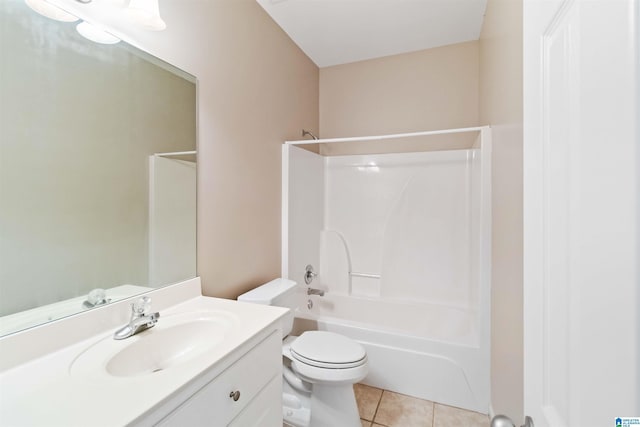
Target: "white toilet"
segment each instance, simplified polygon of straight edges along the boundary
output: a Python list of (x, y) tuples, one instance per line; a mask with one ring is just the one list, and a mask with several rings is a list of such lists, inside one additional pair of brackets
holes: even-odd
[[(344, 336), (335, 333), (323, 331), (306, 331), (298, 337), (288, 335), (292, 331), (294, 315), (292, 310), (283, 320), (283, 416), (286, 424), (295, 427), (361, 427), (353, 386), (367, 375), (368, 367), (366, 351), (362, 345)], [(276, 279), (238, 297), (238, 301), (285, 307), (293, 309), (297, 306), (296, 293), (297, 283), (286, 279)]]

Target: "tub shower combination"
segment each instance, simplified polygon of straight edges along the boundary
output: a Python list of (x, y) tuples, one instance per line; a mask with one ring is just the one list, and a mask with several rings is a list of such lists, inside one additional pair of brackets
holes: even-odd
[[(283, 276), (301, 284), (296, 312), (296, 330), (317, 329), (338, 332), (365, 345), (370, 363), (370, 372), (363, 382), (370, 385), (437, 402), (485, 413), (489, 411), (489, 385), (491, 225), (491, 152), (490, 127), (480, 127), (387, 136), (287, 142), (283, 147)], [(473, 138), (467, 148), (390, 154), (320, 155), (302, 148), (307, 143), (334, 143), (412, 137), (444, 138), (454, 134), (467, 134)], [(317, 273), (311, 286), (326, 291), (323, 296), (307, 294), (304, 279), (306, 265), (312, 265)], [(389, 152), (396, 141), (387, 141)]]

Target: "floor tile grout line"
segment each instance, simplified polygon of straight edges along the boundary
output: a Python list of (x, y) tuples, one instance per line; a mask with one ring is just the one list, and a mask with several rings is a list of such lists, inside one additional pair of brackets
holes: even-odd
[[(361, 420), (369, 422), (374, 423), (375, 416), (379, 407), (382, 395), (382, 393), (385, 390), (377, 387), (369, 386), (365, 384), (361, 384), (364, 386), (373, 389), (381, 391), (380, 397), (377, 400), (376, 408), (370, 420), (361, 416), (360, 417)], [(356, 400), (357, 402), (357, 397)]]
[(383, 397), (385, 391), (383, 388), (381, 393), (373, 416), (372, 424), (376, 422), (375, 420)]

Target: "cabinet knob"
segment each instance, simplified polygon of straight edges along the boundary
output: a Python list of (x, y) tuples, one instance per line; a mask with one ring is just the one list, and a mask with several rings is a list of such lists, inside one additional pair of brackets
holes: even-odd
[(240, 397), (240, 391), (236, 390), (237, 391), (231, 391), (230, 395), (228, 396), (231, 398), (235, 401), (238, 401)]

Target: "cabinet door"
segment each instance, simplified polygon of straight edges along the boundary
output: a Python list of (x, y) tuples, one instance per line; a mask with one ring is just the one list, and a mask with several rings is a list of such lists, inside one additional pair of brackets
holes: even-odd
[(279, 427), (283, 425), (282, 406), (282, 376), (275, 376), (269, 383), (251, 403), (230, 423), (228, 427)]
[[(245, 408), (249, 405), (273, 378), (280, 378), (282, 370), (281, 348), (282, 344), (280, 332), (276, 331), (233, 364), (212, 381), (201, 389), (157, 425), (164, 427), (224, 427)], [(280, 401), (272, 404), (281, 411)], [(277, 393), (277, 398), (281, 399), (281, 393)]]

